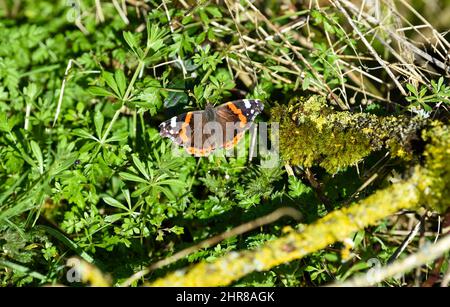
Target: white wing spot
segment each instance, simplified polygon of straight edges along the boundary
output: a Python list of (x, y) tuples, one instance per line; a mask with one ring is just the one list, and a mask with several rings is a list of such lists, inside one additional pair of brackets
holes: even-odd
[(247, 109), (250, 109), (251, 108), (251, 104), (249, 100), (247, 99), (242, 100), (244, 101), (244, 104)]
[(177, 117), (172, 117), (171, 119), (170, 126), (173, 128), (177, 127), (176, 126)]

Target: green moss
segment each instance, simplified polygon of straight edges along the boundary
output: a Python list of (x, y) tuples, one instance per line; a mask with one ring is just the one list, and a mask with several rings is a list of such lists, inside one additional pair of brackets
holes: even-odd
[(443, 213), (450, 207), (450, 128), (437, 121), (432, 124), (433, 128), (423, 132), (423, 137), (427, 144), (424, 154), (426, 159), (423, 179), (420, 183), (421, 190), (423, 191), (423, 204), (433, 210)]
[(379, 117), (373, 114), (345, 112), (337, 112), (327, 105), (325, 98), (320, 96), (313, 96), (307, 99), (301, 98), (293, 101), (287, 106), (277, 106), (272, 109), (272, 120), (280, 122), (280, 149), (282, 157), (291, 164), (307, 167), (319, 165), (330, 173), (335, 173), (344, 168), (354, 165), (372, 152), (385, 148), (390, 150), (392, 156), (408, 160), (412, 158), (411, 140), (415, 138), (420, 130), (426, 123), (421, 119), (410, 118), (399, 116)]

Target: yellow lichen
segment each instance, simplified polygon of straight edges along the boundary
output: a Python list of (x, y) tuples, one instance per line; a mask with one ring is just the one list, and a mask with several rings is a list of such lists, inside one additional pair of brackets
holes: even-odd
[(433, 123), (433, 129), (423, 132), (423, 139), (428, 142), (423, 156), (426, 158), (424, 176), (423, 180), (419, 183), (420, 187), (423, 192), (423, 203), (432, 209), (442, 213), (446, 211), (450, 206), (450, 128), (437, 121)]

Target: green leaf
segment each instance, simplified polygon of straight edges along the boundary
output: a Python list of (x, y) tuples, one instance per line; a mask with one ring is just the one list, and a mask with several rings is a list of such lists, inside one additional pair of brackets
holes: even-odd
[(365, 235), (365, 231), (363, 230), (361, 230), (357, 232), (356, 233), (353, 240), (354, 242), (354, 248), (359, 248), (361, 243), (362, 243)]
[(221, 13), (219, 8), (215, 6), (209, 6), (207, 7), (206, 8), (207, 12), (213, 16), (213, 17), (218, 18), (222, 17), (222, 13)]
[(313, 272), (310, 276), (311, 280), (315, 281), (314, 280), (323, 272), (321, 269), (321, 271), (317, 271)]
[(408, 90), (416, 96), (418, 96), (418, 92), (417, 90), (412, 84), (408, 83), (407, 82), (406, 86)]
[(101, 87), (95, 86), (90, 86), (87, 91), (88, 91), (91, 95), (96, 96), (112, 97), (119, 98), (115, 94)]
[(310, 86), (311, 78), (308, 74), (306, 74), (302, 84), (302, 90), (306, 91), (309, 87)]
[(436, 91), (440, 91), (444, 82), (444, 78), (442, 77), (440, 77), (438, 81)]
[(33, 140), (30, 143), (33, 153), (38, 163), (39, 171), (40, 174), (43, 174), (44, 170), (44, 163), (42, 153), (40, 148), (38, 144)]
[(36, 83), (31, 83), (26, 87), (24, 87), (23, 91), (25, 95), (28, 99), (28, 101), (34, 101), (39, 94), (40, 91), (37, 86)]
[(203, 23), (208, 24), (210, 20), (209, 19), (208, 15), (205, 12), (204, 8), (200, 8), (198, 11), (199, 16), (201, 20)]
[(100, 140), (88, 132), (82, 129), (76, 129), (74, 130), (73, 130), (72, 134), (78, 136), (82, 138), (92, 139), (93, 140), (98, 141)]
[(124, 172), (120, 172), (119, 175), (119, 176), (125, 180), (137, 182), (144, 183), (149, 183), (146, 180), (134, 174), (132, 174)]
[(14, 193), (17, 193), (17, 189), (22, 183), (29, 173), (29, 171), (27, 171), (23, 173), (20, 178), (15, 181), (7, 190), (3, 191), (4, 192), (0, 194), (0, 204), (3, 204), (6, 199), (11, 195)]
[(144, 177), (148, 180), (150, 180), (150, 178), (145, 166), (139, 159), (136, 155), (132, 155), (132, 158), (135, 165)]
[(351, 268), (346, 271), (340, 279), (340, 280), (344, 280), (346, 279), (354, 273), (368, 268), (371, 266), (367, 263), (363, 261), (360, 261), (352, 266)]
[(160, 49), (164, 46), (164, 38), (168, 32), (168, 30), (163, 28), (160, 28), (158, 24), (154, 23), (151, 23), (149, 19), (147, 21), (147, 49), (150, 49), (154, 51), (158, 51)]
[(184, 228), (179, 226), (174, 226), (170, 228), (169, 231), (175, 234), (180, 235), (184, 233)]
[(143, 52), (141, 48), (139, 47), (137, 38), (136, 37), (134, 34), (128, 31), (124, 31), (123, 34), (123, 36), (126, 42), (133, 52), (138, 58), (142, 58)]
[(115, 79), (120, 93), (120, 97), (124, 97), (125, 92), (126, 88), (126, 78), (124, 73), (123, 70), (117, 70), (115, 73)]
[(45, 276), (26, 267), (22, 265), (14, 263), (10, 261), (4, 260), (0, 260), (0, 267), (3, 267), (11, 269), (13, 271), (17, 271), (30, 276), (39, 280), (43, 281), (47, 280), (46, 276)]
[(12, 127), (10, 127), (10, 125), (8, 121), (7, 114), (4, 112), (0, 112), (0, 131), (1, 131), (5, 132), (10, 133), (12, 129)]
[(74, 164), (77, 159), (78, 154), (77, 153), (73, 153), (63, 160), (58, 160), (54, 162), (49, 172), (50, 177), (51, 176), (54, 176), (62, 172), (67, 169)]
[(205, 41), (206, 37), (206, 34), (208, 34), (204, 31), (205, 32), (201, 32), (198, 36), (196, 36), (195, 40), (196, 44), (200, 45), (201, 44)]
[(119, 89), (112, 73), (105, 71), (103, 71), (102, 76), (105, 81), (109, 87), (113, 90), (117, 97), (122, 97), (120, 93)]
[(117, 214), (109, 215), (104, 218), (105, 222), (110, 223), (114, 223), (119, 220), (122, 219), (125, 214), (126, 213), (119, 213)]
[(96, 133), (99, 140), (100, 139), (102, 138), (102, 131), (104, 123), (104, 119), (103, 115), (101, 111), (97, 111), (94, 117), (94, 124), (96, 129)]
[(335, 33), (335, 28), (326, 21), (323, 22), (325, 31), (332, 34)]
[(421, 105), (426, 112), (430, 112), (432, 111), (432, 107), (431, 107), (427, 104), (423, 102), (420, 102)]
[(120, 142), (125, 141), (128, 137), (128, 131), (124, 131), (117, 133), (109, 138), (104, 142), (108, 143), (115, 142)]
[(5, 210), (4, 209), (0, 210), (0, 221), (2, 221), (6, 219), (10, 219), (13, 217), (18, 216), (25, 212), (35, 208), (34, 195), (30, 195), (29, 197), (20, 201), (16, 202), (15, 202), (14, 206), (12, 206), (9, 208)]
[(308, 265), (304, 270), (307, 272), (311, 272), (319, 270), (315, 267)]
[(324, 256), (325, 259), (330, 262), (336, 262), (340, 259), (339, 258), (335, 253), (325, 253)]
[(129, 209), (125, 206), (115, 199), (111, 197), (107, 196), (102, 199), (107, 203), (107, 204), (114, 207), (119, 208), (123, 210), (128, 211)]
[(131, 207), (131, 199), (129, 190), (128, 189), (124, 190), (126, 189), (122, 190), (122, 193), (124, 196), (128, 205)]
[(186, 93), (182, 92), (170, 92), (166, 99), (164, 101), (164, 106), (167, 108), (173, 107), (179, 105), (186, 105), (189, 99)]
[(94, 258), (87, 253), (74, 242), (56, 229), (47, 226), (41, 225), (39, 225), (35, 228), (40, 228), (60, 241), (69, 248), (76, 252), (78, 255), (86, 261), (90, 263), (98, 263), (98, 261), (94, 261)]

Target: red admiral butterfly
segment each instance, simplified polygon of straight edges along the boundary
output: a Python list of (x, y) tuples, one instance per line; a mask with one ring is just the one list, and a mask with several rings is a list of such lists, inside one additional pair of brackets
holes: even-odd
[(208, 104), (204, 111), (192, 111), (173, 117), (159, 125), (161, 136), (170, 138), (173, 142), (184, 147), (188, 153), (197, 156), (206, 156), (218, 149), (223, 148), (228, 149), (234, 147), (244, 135), (246, 131), (250, 128), (256, 116), (261, 113), (264, 107), (261, 101), (252, 99), (245, 99), (228, 102), (215, 107)]

